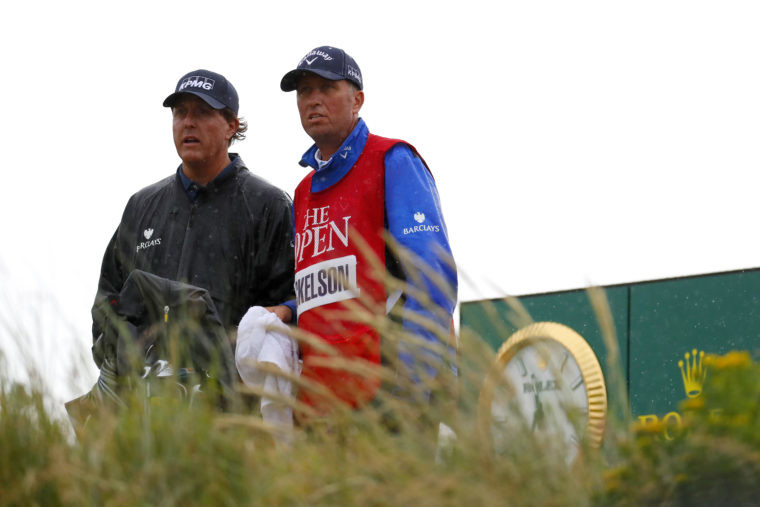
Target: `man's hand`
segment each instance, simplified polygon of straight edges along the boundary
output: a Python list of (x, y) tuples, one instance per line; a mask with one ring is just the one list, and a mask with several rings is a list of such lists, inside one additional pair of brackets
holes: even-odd
[(276, 314), (279, 319), (285, 323), (291, 323), (292, 319), (292, 311), (288, 306), (284, 305), (276, 305), (278, 306), (263, 307), (268, 311)]

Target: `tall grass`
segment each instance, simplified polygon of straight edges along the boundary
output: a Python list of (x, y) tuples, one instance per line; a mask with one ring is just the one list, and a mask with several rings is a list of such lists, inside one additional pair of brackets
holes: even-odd
[[(51, 416), (43, 386), (0, 379), (0, 505), (611, 505), (707, 505), (727, 498), (736, 504), (753, 503), (760, 483), (760, 416), (757, 405), (760, 367), (745, 354), (706, 359), (710, 380), (700, 400), (683, 406), (685, 429), (676, 440), (662, 438), (662, 428), (632, 425), (628, 420), (612, 421), (602, 451), (582, 443), (582, 453), (569, 465), (550, 442), (533, 434), (527, 424), (515, 424), (502, 439), (506, 444), (496, 453), (479, 432), (477, 421), (478, 398), (483, 381), (494, 360), (494, 351), (478, 336), (463, 328), (458, 338), (456, 382), (445, 376), (422, 378), (422, 384), (411, 383), (391, 365), (380, 367), (333, 357), (334, 367), (379, 377), (409, 393), (421, 387), (436, 393), (441, 404), (419, 403), (415, 396), (392, 396), (384, 389), (381, 404), (353, 410), (335, 400), (331, 414), (294, 427), (290, 445), (278, 445), (278, 428), (264, 424), (257, 410), (258, 393), (238, 384), (234, 411), (220, 412), (211, 398), (198, 398), (191, 404), (175, 395), (172, 379), (132, 379), (132, 389), (122, 391), (123, 406), (95, 402), (86, 426), (72, 440), (67, 421)], [(440, 344), (420, 343), (404, 335), (396, 320), (374, 315), (355, 315), (372, 323), (385, 339), (406, 342), (412, 350), (422, 351), (418, 361), (435, 361), (448, 355), (449, 334), (439, 329)], [(604, 315), (603, 293), (592, 293), (604, 333), (614, 333)], [(510, 300), (516, 326), (532, 322), (517, 300)], [(455, 437), (438, 436), (439, 421), (453, 429)], [(295, 412), (308, 416), (310, 409), (288, 398)], [(500, 326), (505, 316), (492, 314), (493, 326)], [(313, 339), (295, 329), (294, 336), (301, 341)], [(153, 398), (146, 398), (147, 382), (151, 382)], [(302, 383), (300, 389), (319, 388)], [(612, 335), (605, 342), (616, 343)]]

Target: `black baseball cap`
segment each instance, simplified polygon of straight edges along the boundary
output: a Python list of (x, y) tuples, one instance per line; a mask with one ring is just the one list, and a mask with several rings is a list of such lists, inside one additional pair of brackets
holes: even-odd
[(200, 98), (215, 109), (219, 109), (230, 108), (237, 116), (239, 107), (239, 102), (238, 95), (234, 87), (225, 77), (220, 74), (206, 70), (200, 69), (186, 74), (178, 81), (175, 92), (168, 96), (163, 103), (163, 107), (172, 107), (181, 94), (191, 94)]
[(299, 62), (296, 69), (289, 72), (282, 78), (280, 86), (283, 91), (287, 92), (296, 90), (298, 79), (307, 72), (311, 72), (329, 80), (347, 80), (353, 83), (361, 90), (363, 86), (361, 71), (353, 58), (341, 49), (328, 46), (321, 46), (307, 53)]

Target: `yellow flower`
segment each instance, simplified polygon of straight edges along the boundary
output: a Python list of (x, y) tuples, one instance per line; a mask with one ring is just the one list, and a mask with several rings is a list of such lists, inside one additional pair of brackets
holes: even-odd
[(689, 398), (681, 402), (681, 409), (685, 411), (692, 410), (698, 410), (704, 408), (705, 404), (704, 398), (701, 396), (694, 398)]
[(752, 364), (752, 360), (749, 353), (746, 351), (732, 351), (722, 356), (711, 354), (706, 355), (704, 359), (704, 364), (719, 370), (723, 370), (731, 368), (742, 368)]
[(739, 414), (731, 417), (729, 424), (735, 427), (744, 427), (748, 425), (750, 421), (750, 418), (748, 414)]

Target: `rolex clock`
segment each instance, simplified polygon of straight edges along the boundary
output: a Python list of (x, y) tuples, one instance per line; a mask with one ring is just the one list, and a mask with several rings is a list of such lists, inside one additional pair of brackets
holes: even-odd
[(492, 369), (487, 376), (479, 398), (479, 421), (482, 433), (497, 452), (509, 445), (511, 440), (519, 435), (518, 431), (527, 429), (553, 446), (557, 446), (567, 462), (572, 462), (577, 455), (580, 443), (584, 438), (593, 447), (600, 447), (606, 421), (607, 399), (604, 377), (596, 355), (582, 336), (567, 326), (552, 322), (538, 322), (518, 330), (500, 348)]

